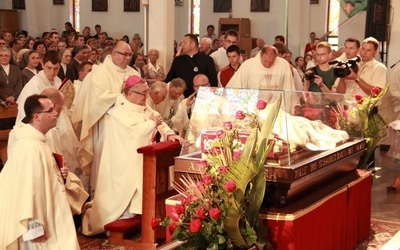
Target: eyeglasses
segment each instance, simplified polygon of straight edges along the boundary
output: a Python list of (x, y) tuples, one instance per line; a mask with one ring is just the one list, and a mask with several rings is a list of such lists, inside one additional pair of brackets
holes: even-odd
[(125, 52), (115, 51), (117, 53), (123, 56), (127, 57), (131, 57), (134, 55), (131, 53), (125, 53), (127, 52), (123, 53)]
[(0, 54), (0, 58), (5, 57), (9, 57), (11, 56), (7, 54), (1, 55), (3, 54)]
[(51, 108), (48, 110), (39, 111), (37, 112), (38, 114), (43, 113), (52, 113), (56, 112), (54, 108)]
[(148, 89), (146, 92), (147, 93), (143, 93), (135, 91), (132, 90), (131, 92), (141, 95), (146, 97), (148, 95), (149, 91)]

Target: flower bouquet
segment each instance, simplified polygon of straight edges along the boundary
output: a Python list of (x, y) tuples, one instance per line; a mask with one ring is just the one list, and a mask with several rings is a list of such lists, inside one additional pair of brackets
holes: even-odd
[(388, 85), (384, 90), (376, 87), (372, 88), (370, 96), (364, 97), (359, 94), (355, 95), (356, 106), (348, 110), (344, 110), (340, 112), (336, 112), (339, 116), (339, 124), (340, 128), (347, 131), (350, 136), (356, 136), (363, 137), (366, 139), (367, 147), (367, 151), (362, 155), (357, 168), (367, 169), (371, 168), (373, 161), (371, 161), (371, 157), (376, 147), (386, 136), (386, 129), (387, 124), (383, 118), (378, 113), (376, 105), (386, 92)]
[[(202, 155), (202, 160), (198, 161), (194, 167), (198, 169), (200, 173), (198, 177), (185, 176), (180, 179), (181, 185), (175, 185), (175, 189), (183, 196), (180, 204), (175, 205), (173, 213), (163, 220), (153, 219), (153, 228), (160, 225), (167, 227), (173, 238), (185, 242), (180, 249), (247, 249), (255, 245), (261, 246), (262, 250), (267, 243), (267, 230), (259, 218), (259, 209), (264, 198), (266, 185), (264, 170), (264, 163), (273, 144), (268, 140), (271, 135), (272, 129), (281, 105), (281, 98), (271, 105), (270, 112), (260, 128), (258, 121), (258, 112), (266, 107), (267, 103), (261, 100), (257, 104), (257, 114), (246, 114), (240, 110), (236, 114), (237, 123), (225, 122), (221, 131), (211, 144), (210, 150)], [(251, 131), (245, 142), (239, 136), (242, 128), (241, 124), (247, 116), (251, 120), (247, 127)]]

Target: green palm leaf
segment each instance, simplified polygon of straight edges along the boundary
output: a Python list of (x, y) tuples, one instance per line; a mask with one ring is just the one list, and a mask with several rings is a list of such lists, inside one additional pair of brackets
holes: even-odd
[[(267, 145), (268, 138), (272, 131), (275, 121), (280, 109), (281, 103), (281, 97), (272, 106), (268, 115), (263, 124), (259, 138), (257, 129), (253, 129), (245, 144), (241, 159), (240, 161), (234, 163), (230, 168), (227, 178), (235, 181), (237, 189), (235, 193), (235, 198), (232, 204), (232, 209), (228, 210), (228, 215), (225, 224), (228, 235), (230, 236), (234, 245), (239, 246), (248, 246), (254, 243), (254, 231), (258, 226), (258, 216), (265, 192), (265, 180), (264, 167), (265, 159), (272, 147), (272, 143)], [(245, 232), (250, 233), (244, 238), (240, 230), (240, 220), (244, 218)], [(246, 191), (249, 191), (249, 205), (245, 204), (245, 197)], [(255, 161), (250, 159), (255, 156)], [(256, 149), (258, 154), (254, 155)], [(251, 230), (246, 230), (250, 226)]]

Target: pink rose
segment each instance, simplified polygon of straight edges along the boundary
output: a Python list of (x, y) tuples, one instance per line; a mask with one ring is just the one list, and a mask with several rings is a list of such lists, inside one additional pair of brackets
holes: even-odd
[(199, 168), (203, 169), (207, 168), (208, 163), (207, 162), (206, 160), (199, 160), (201, 161), (197, 161), (196, 164)]
[(228, 167), (226, 166), (223, 166), (219, 167), (219, 170), (220, 174), (224, 174), (228, 172)]
[(233, 159), (235, 160), (239, 160), (241, 158), (242, 152), (241, 150), (235, 150), (233, 153)]
[(189, 225), (189, 231), (192, 233), (197, 233), (201, 231), (202, 225), (202, 224), (201, 220), (197, 219), (193, 220), (192, 220)]
[(372, 96), (374, 97), (378, 96), (381, 90), (381, 89), (377, 87), (373, 87), (371, 90)]
[(245, 117), (246, 116), (244, 112), (242, 111), (237, 111), (236, 114), (236, 119), (241, 120), (243, 120)]
[(221, 218), (221, 210), (218, 208), (213, 208), (209, 210), (210, 217), (213, 219), (217, 220)]
[(206, 216), (206, 214), (203, 208), (202, 207), (198, 207), (195, 212), (195, 214), (198, 219), (203, 220)]
[(206, 185), (206, 186), (211, 184), (212, 180), (211, 176), (207, 175), (203, 175), (202, 178), (203, 184)]
[(224, 129), (230, 131), (228, 130), (232, 130), (233, 126), (231, 122), (229, 121), (227, 122), (223, 122), (223, 127)]
[(229, 192), (234, 192), (236, 189), (236, 185), (234, 181), (232, 180), (230, 180), (226, 182), (225, 185), (225, 189)]
[(179, 204), (176, 204), (175, 207), (175, 213), (178, 215), (180, 215), (184, 213), (184, 209), (183, 205)]
[(257, 109), (261, 110), (265, 109), (265, 108), (267, 104), (268, 103), (262, 100), (259, 100), (257, 103), (256, 108), (257, 106)]
[(160, 219), (158, 218), (152, 218), (151, 225), (152, 229), (154, 230), (158, 228), (160, 224)]

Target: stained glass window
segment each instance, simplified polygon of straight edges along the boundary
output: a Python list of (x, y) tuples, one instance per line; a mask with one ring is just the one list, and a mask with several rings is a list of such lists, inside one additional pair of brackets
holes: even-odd
[(328, 31), (331, 32), (328, 36), (328, 42), (332, 45), (333, 49), (337, 50), (338, 48), (338, 42), (339, 26), (340, 8), (340, 4), (339, 0), (329, 0), (328, 13)]
[(192, 0), (192, 4), (191, 19), (191, 24), (192, 22), (191, 29), (191, 33), (196, 34), (200, 34), (200, 0)]
[(73, 21), (74, 29), (75, 27), (76, 31), (80, 31), (80, 0), (79, 0), (70, 1), (71, 4), (72, 2), (72, 6), (69, 7), (73, 10), (72, 12), (74, 23)]

